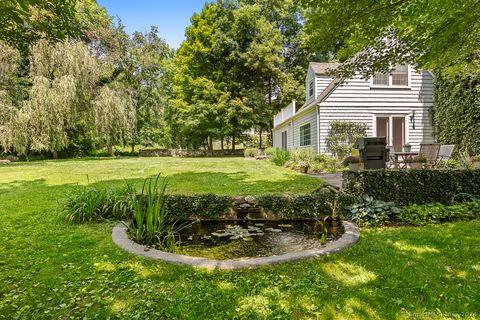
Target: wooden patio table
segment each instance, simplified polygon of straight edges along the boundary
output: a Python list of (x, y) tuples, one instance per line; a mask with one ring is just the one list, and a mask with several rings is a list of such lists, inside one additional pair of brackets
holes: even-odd
[[(407, 165), (406, 160), (412, 157), (416, 156), (420, 153), (416, 152), (395, 152), (393, 153), (394, 161), (394, 167), (398, 169), (403, 169), (407, 167)], [(401, 160), (401, 161), (398, 160), (402, 159)]]

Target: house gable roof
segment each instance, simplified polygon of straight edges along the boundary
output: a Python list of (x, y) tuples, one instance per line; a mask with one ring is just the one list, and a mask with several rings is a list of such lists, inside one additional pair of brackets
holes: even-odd
[(323, 75), (328, 76), (329, 71), (332, 71), (336, 69), (336, 68), (341, 65), (338, 63), (324, 63), (314, 62), (310, 62), (309, 67), (313, 70), (316, 75)]

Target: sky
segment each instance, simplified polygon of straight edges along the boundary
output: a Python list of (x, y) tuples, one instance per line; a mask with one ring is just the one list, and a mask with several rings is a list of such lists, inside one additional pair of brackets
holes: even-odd
[(151, 26), (158, 26), (160, 37), (164, 38), (169, 45), (174, 48), (178, 48), (180, 44), (184, 39), (185, 28), (190, 24), (190, 19), (194, 12), (200, 12), (206, 0), (97, 0), (98, 4), (106, 8), (109, 15), (120, 18), (128, 33), (135, 31), (148, 31)]

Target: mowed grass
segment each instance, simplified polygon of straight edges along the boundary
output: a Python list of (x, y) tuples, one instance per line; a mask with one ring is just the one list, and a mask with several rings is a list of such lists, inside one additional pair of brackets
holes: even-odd
[(111, 230), (115, 222), (78, 225), (65, 223), (57, 215), (58, 204), (76, 184), (101, 183), (122, 186), (125, 179), (140, 185), (141, 179), (161, 172), (169, 178), (171, 192), (184, 193), (212, 192), (220, 194), (299, 193), (309, 192), (320, 186), (320, 181), (264, 162), (235, 159), (131, 159), (111, 160), (78, 160), (23, 163), (0, 167), (0, 319), (105, 319), (110, 318), (133, 319), (383, 319), (479, 318), (480, 311), (480, 221), (464, 222), (416, 228), (363, 229), (361, 241), (355, 246), (335, 255), (312, 260), (249, 270), (212, 272), (135, 257), (117, 248), (111, 241)]

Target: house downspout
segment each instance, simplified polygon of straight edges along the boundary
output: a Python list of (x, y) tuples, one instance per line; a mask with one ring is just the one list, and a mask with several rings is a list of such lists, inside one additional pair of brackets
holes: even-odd
[(320, 105), (317, 105), (317, 120), (316, 118), (317, 124), (317, 154), (320, 154)]

